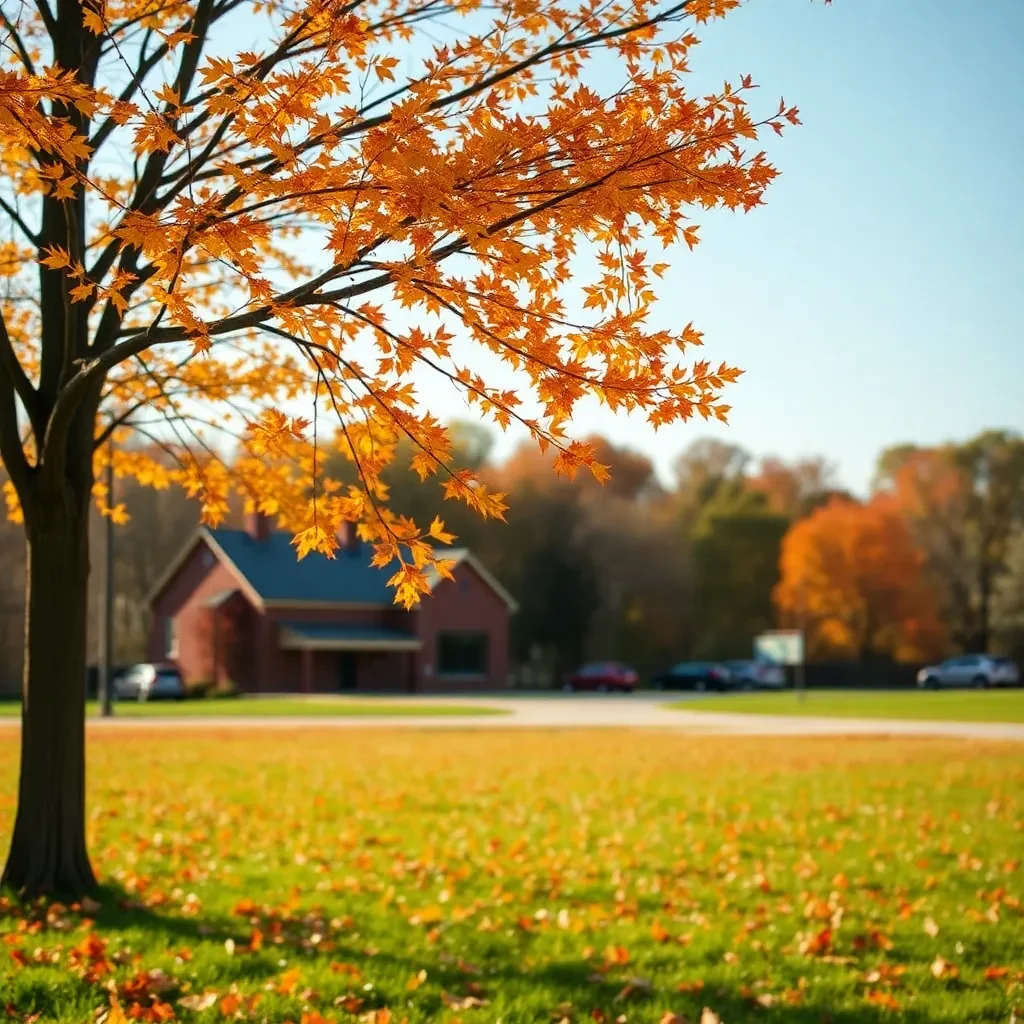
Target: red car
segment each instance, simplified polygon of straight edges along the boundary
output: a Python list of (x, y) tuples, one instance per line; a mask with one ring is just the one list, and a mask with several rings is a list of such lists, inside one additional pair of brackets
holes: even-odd
[(575, 672), (567, 676), (564, 688), (568, 691), (584, 690), (633, 692), (638, 682), (638, 674), (631, 668), (618, 662), (599, 662), (584, 665)]

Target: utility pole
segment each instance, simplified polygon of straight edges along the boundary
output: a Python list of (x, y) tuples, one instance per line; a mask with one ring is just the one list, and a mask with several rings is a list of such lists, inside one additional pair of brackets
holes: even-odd
[[(101, 713), (102, 717), (111, 717), (113, 712), (112, 705), (113, 667), (112, 663), (113, 649), (114, 562), (114, 522), (109, 513), (104, 519), (104, 574), (101, 653), (98, 684)], [(113, 469), (113, 434), (108, 441), (108, 459), (105, 476), (108, 509), (113, 507), (114, 474)]]
[(805, 650), (806, 641), (805, 636), (805, 589), (803, 576), (800, 576), (798, 587), (798, 612), (797, 627), (800, 647), (799, 656), (795, 670), (794, 684), (797, 693), (798, 701), (803, 702), (805, 698), (805, 661), (806, 657)]

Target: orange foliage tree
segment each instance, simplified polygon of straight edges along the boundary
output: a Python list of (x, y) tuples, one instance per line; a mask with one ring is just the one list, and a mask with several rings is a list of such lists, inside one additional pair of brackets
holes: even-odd
[(877, 497), (865, 505), (837, 497), (793, 525), (783, 541), (780, 563), (781, 578), (773, 596), (781, 620), (787, 626), (804, 625), (810, 657), (862, 658), (877, 654), (910, 661), (933, 657), (941, 652), (946, 639), (933, 594), (924, 575), (924, 560), (897, 505), (889, 498)]
[[(423, 370), (439, 375), (502, 427), (518, 420), (570, 472), (594, 462), (590, 449), (564, 432), (578, 402), (594, 396), (615, 410), (638, 410), (656, 425), (726, 414), (719, 393), (738, 371), (688, 357), (702, 337), (693, 326), (661, 331), (650, 324), (656, 281), (669, 265), (657, 250), (698, 241), (691, 210), (757, 207), (776, 172), (756, 144), (760, 131), (798, 122), (796, 109), (781, 103), (757, 117), (748, 107), (749, 76), (707, 95), (691, 95), (684, 84), (697, 26), (738, 6), (740, 0), (533, 0), (489, 6), (474, 0), (40, 0), (0, 8), (5, 71), (0, 72), (0, 276), (0, 454), (9, 477), (8, 505), (24, 522), (28, 546), (27, 638), (19, 806), (3, 881), (19, 889), (84, 891), (94, 880), (84, 840), (84, 714), (82, 705), (89, 494), (112, 516), (94, 476), (125, 429), (149, 432), (179, 459), (172, 469), (138, 451), (115, 453), (116, 470), (159, 488), (179, 484), (200, 500), (205, 521), (216, 524), (235, 490), (293, 532), (298, 553), (333, 553), (338, 524), (354, 520), (382, 566), (394, 561), (396, 599), (410, 606), (428, 589), (424, 570), (448, 535), (439, 519), (426, 530), (388, 511), (380, 476), (402, 438), (414, 445), (413, 468), (486, 516), (502, 516), (503, 498), (452, 461), (448, 432), (416, 398)], [(359, 464), (357, 485), (322, 479), (316, 444), (326, 414), (339, 426), (343, 455)], [(242, 445), (227, 463), (215, 438), (225, 430)], [(514, 386), (490, 375), (503, 360)], [(294, 402), (305, 395), (310, 413), (296, 419)]]
[(897, 501), (927, 559), (932, 581), (940, 595), (944, 615), (955, 643), (966, 650), (987, 651), (992, 640), (994, 604), (1007, 571), (1012, 539), (1024, 515), (1024, 439), (1018, 431), (988, 430), (963, 443), (927, 448), (901, 445), (882, 453), (876, 486)]

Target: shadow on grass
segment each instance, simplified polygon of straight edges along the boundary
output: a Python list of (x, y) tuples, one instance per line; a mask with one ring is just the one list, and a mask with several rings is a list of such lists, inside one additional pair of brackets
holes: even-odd
[[(642, 983), (624, 995), (633, 975), (652, 969), (661, 977), (675, 967), (686, 967), (691, 974), (718, 966), (718, 960), (697, 952), (660, 957), (635, 969), (623, 966), (605, 974), (595, 972), (595, 963), (577, 959), (553, 959), (531, 964), (529, 942), (516, 946), (501, 941), (465, 953), (477, 961), (477, 974), (441, 948), (406, 954), (392, 948), (367, 949), (367, 936), (336, 935), (324, 950), (309, 941), (310, 919), (305, 911), (261, 921), (267, 932), (278, 931), (261, 950), (247, 951), (252, 926), (247, 918), (205, 913), (193, 917), (141, 905), (133, 894), (108, 883), (95, 895), (101, 906), (88, 915), (101, 937), (124, 936), (130, 946), (144, 937), (146, 946), (172, 957), (181, 949), (193, 950), (211, 972), (210, 980), (222, 991), (232, 984), (260, 989), (282, 972), (281, 959), (312, 977), (320, 991), (317, 1002), (327, 1013), (335, 999), (349, 993), (363, 997), (362, 979), (382, 978), (377, 990), (363, 999), (363, 1010), (385, 1005), (400, 1006), (411, 998), (403, 981), (390, 984), (383, 978), (409, 979), (426, 969), (430, 982), (414, 996), (418, 1013), (432, 1018), (448, 1012), (440, 993), (468, 994), (476, 982), (488, 998), (542, 1007), (556, 1018), (560, 1007), (570, 1019), (615, 1021), (619, 1016), (657, 1020), (670, 1011), (695, 1024), (707, 1005), (727, 1024), (877, 1024), (894, 1019), (892, 1012), (866, 1003), (858, 1007), (833, 1009), (825, 1003), (827, 990), (813, 986), (805, 993), (806, 1005), (792, 1006), (780, 1001), (764, 1007), (733, 983), (710, 981), (699, 992), (678, 992), (673, 985), (659, 985), (649, 992)], [(68, 974), (56, 985), (48, 968), (38, 975), (30, 966), (7, 980), (0, 970), (0, 994), (23, 1013), (40, 1013), (47, 1019), (72, 1020), (83, 1010), (89, 1016), (95, 1008), (97, 989)], [(960, 1020), (955, 1005), (916, 1007), (911, 1003), (899, 1011), (899, 1019), (914, 1024), (953, 1024)], [(7, 916), (46, 921), (47, 903), (12, 901)], [(359, 978), (332, 972), (330, 964), (341, 962), (359, 970)], [(502, 1014), (508, 1024), (529, 1019), (524, 1008)], [(334, 1018), (341, 1021), (358, 1019), (334, 1008)], [(186, 1021), (197, 1016), (181, 1007), (178, 1019)], [(236, 955), (227, 955), (226, 941), (235, 942)], [(475, 1013), (480, 1022), (490, 1019), (484, 1009)], [(401, 949), (404, 937), (395, 933), (394, 945)]]

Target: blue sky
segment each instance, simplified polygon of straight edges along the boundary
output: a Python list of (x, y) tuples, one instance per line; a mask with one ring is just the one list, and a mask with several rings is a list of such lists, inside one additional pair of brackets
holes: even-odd
[[(650, 453), (666, 477), (677, 453), (695, 438), (713, 433), (759, 454), (824, 454), (836, 463), (843, 483), (859, 492), (867, 488), (878, 451), (905, 439), (924, 444), (967, 437), (986, 427), (1024, 428), (1024, 110), (1020, 103), (1019, 69), (1024, 38), (1024, 0), (992, 0), (968, 5), (952, 0), (836, 0), (832, 6), (806, 0), (749, 0), (744, 7), (706, 29), (693, 61), (695, 85), (715, 85), (749, 71), (761, 86), (766, 109), (782, 97), (800, 107), (803, 125), (768, 147), (783, 175), (769, 192), (767, 206), (749, 215), (701, 217), (703, 242), (694, 253), (676, 254), (661, 315), (705, 330), (708, 357), (741, 365), (747, 373), (728, 395), (734, 410), (727, 428), (691, 424), (653, 433), (641, 419), (613, 418), (595, 406), (582, 409), (574, 424), (578, 435), (594, 430)], [(513, 433), (500, 441), (498, 452), (507, 452), (517, 439)]]

